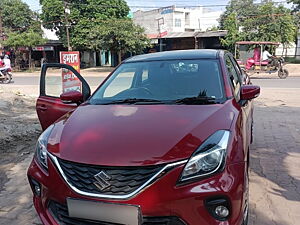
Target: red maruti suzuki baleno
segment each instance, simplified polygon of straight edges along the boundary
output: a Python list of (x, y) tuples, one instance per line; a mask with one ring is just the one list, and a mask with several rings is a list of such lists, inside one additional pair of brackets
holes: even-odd
[[(44, 131), (37, 141), (36, 152), (28, 171), (28, 178), (34, 195), (33, 200), (38, 214), (44, 224), (79, 225), (93, 224), (160, 225), (247, 225), (249, 204), (248, 193), (249, 146), (252, 140), (253, 114), (253, 99), (259, 95), (260, 87), (251, 85), (249, 78), (241, 70), (233, 57), (229, 52), (218, 50), (187, 50), (156, 53), (132, 57), (121, 64), (104, 81), (91, 96), (88, 84), (73, 67), (63, 64), (45, 64), (42, 69), (39, 96), (36, 107), (38, 116)], [(81, 88), (61, 88), (61, 73), (56, 74), (54, 68), (59, 68), (65, 72), (71, 73), (81, 81)], [(70, 80), (68, 85), (75, 81)]]

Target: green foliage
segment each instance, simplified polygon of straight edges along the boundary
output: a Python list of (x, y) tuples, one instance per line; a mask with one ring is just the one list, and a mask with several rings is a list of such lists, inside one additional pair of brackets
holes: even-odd
[(235, 45), (236, 42), (240, 40), (241, 40), (241, 35), (239, 31), (238, 23), (237, 18), (237, 14), (233, 12), (234, 13), (229, 14), (224, 22), (224, 27), (228, 32), (228, 33), (226, 37), (227, 38), (221, 39), (221, 43), (222, 45), (227, 47), (228, 49), (229, 50), (233, 52)]
[(292, 3), (295, 5), (295, 11), (300, 11), (300, 0), (290, 0), (287, 2)]
[[(222, 18), (223, 29), (228, 30), (228, 35), (225, 39), (221, 40), (222, 44), (232, 50), (235, 42), (239, 40), (252, 41), (267, 41), (280, 42), (285, 46), (295, 41), (297, 30), (297, 25), (295, 17), (290, 9), (286, 8), (282, 5), (277, 6), (271, 1), (265, 1), (264, 4), (254, 5), (252, 1), (232, 0), (231, 3), (232, 7), (228, 7)], [(235, 8), (239, 5), (242, 5), (247, 3), (247, 7), (243, 8)], [(234, 13), (227, 14), (232, 11)]]
[(245, 17), (251, 15), (256, 15), (257, 13), (257, 7), (253, 4), (253, 0), (231, 0), (226, 8), (225, 12), (221, 15), (220, 20), (220, 27), (221, 29), (225, 29), (225, 21), (230, 18), (228, 17), (233, 13), (235, 13), (238, 18), (239, 16), (239, 21), (242, 22), (243, 22)]
[(28, 5), (20, 0), (1, 0), (0, 3), (0, 11), (2, 18), (3, 26), (8, 29), (11, 30), (26, 30), (35, 25), (36, 23), (35, 19), (37, 15), (32, 11), (30, 9)]
[[(129, 12), (129, 8), (125, 0), (69, 0), (66, 7), (70, 10), (70, 14), (67, 15), (70, 27), (70, 37), (71, 45), (79, 50), (88, 49), (99, 49), (99, 32), (95, 33), (95, 26), (98, 29), (104, 25), (108, 25), (102, 29), (109, 29), (113, 24), (108, 23), (105, 21), (110, 21), (115, 19), (119, 19), (122, 21), (127, 18)], [(67, 41), (66, 34), (66, 30), (65, 7), (63, 0), (40, 0), (42, 7), (42, 12), (41, 17), (44, 27), (54, 30), (66, 46)]]
[(19, 47), (27, 47), (31, 48), (36, 46), (39, 45), (45, 44), (46, 40), (46, 39), (43, 38), (41, 34), (32, 30), (29, 30), (29, 31), (21, 33), (15, 32), (10, 33), (8, 37), (8, 39), (3, 42), (4, 45), (16, 49)]
[(109, 50), (115, 52), (120, 52), (120, 51), (124, 52), (141, 53), (145, 48), (150, 46), (150, 42), (144, 33), (144, 29), (137, 25), (135, 25), (131, 19), (114, 19), (110, 20), (105, 20), (100, 23), (94, 28), (94, 32), (89, 33), (88, 39), (93, 40), (95, 44), (97, 44), (96, 48), (100, 49)]

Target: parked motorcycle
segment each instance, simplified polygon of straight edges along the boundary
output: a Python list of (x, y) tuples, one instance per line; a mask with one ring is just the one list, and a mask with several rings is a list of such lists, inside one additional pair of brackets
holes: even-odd
[(4, 69), (6, 70), (1, 70), (0, 73), (0, 82), (6, 84), (10, 83), (12, 79), (12, 70), (10, 69)]

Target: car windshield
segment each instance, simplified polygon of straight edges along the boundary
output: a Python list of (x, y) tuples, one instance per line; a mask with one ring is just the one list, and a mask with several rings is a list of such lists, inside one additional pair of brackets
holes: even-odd
[(90, 104), (214, 104), (219, 102), (224, 99), (223, 88), (219, 63), (217, 60), (180, 60), (158, 61), (141, 62), (125, 63), (120, 66), (92, 96), (90, 100)]

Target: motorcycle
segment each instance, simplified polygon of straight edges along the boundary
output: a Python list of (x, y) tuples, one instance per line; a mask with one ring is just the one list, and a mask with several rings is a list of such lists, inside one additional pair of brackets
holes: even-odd
[(12, 70), (10, 69), (3, 69), (5, 70), (1, 70), (0, 73), (0, 82), (6, 84), (10, 83), (12, 79)]
[[(272, 64), (268, 61), (262, 61), (261, 56), (262, 56), (264, 47), (268, 45), (273, 46), (273, 49), (274, 48), (278, 47), (280, 43), (274, 42), (269, 42), (261, 41), (263, 42), (249, 41), (241, 41), (236, 43), (235, 51), (235, 55), (237, 58), (237, 51), (239, 50), (240, 56), (244, 56), (237, 60), (237, 61), (241, 67), (245, 70), (248, 75), (250, 76), (256, 73), (256, 74), (263, 73), (277, 73), (279, 78), (283, 79), (287, 78), (289, 74), (288, 70), (284, 68), (284, 58), (282, 57), (275, 57), (274, 56)], [(248, 59), (248, 55), (247, 51), (245, 52), (246, 47), (242, 48), (245, 50), (239, 49), (242, 45), (255, 46), (254, 53), (253, 57), (249, 58)]]

